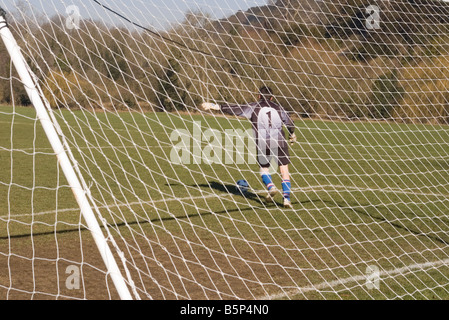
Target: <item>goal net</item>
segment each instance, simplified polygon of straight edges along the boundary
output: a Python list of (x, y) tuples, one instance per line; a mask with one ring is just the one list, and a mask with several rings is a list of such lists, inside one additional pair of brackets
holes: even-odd
[[(354, 299), (449, 299), (449, 92), (449, 2), (432, 0), (276, 0), (206, 0), (124, 1), (0, 0), (6, 19), (0, 18), (0, 252), (0, 299)], [(292, 208), (284, 208), (281, 191), (270, 204), (265, 198), (267, 192), (257, 163), (250, 121), (213, 110), (202, 110), (201, 103), (241, 105), (256, 101), (261, 86), (271, 87), (275, 102), (283, 107), (294, 122), (297, 142), (289, 145)], [(280, 171), (273, 163), (271, 174), (273, 183), (282, 191)], [(240, 179), (249, 182), (247, 193), (235, 186)]]

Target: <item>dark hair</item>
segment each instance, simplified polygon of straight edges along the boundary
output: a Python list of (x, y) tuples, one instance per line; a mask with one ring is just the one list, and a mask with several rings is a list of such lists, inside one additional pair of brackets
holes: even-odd
[(266, 86), (264, 86), (259, 89), (259, 92), (261, 99), (268, 100), (272, 98), (273, 96), (273, 92), (271, 88)]

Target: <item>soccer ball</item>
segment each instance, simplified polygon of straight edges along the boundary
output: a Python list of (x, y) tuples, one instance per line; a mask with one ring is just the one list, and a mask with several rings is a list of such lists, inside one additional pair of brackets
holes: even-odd
[(236, 182), (237, 186), (237, 189), (240, 193), (245, 194), (247, 193), (249, 189), (249, 185), (247, 181), (245, 180), (240, 180)]

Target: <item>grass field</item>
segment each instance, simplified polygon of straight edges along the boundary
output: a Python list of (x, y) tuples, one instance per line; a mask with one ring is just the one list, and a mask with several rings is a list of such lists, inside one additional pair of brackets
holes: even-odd
[[(383, 299), (390, 298), (449, 299), (449, 127), (406, 124), (296, 120), (298, 141), (291, 149), (292, 163), (290, 167), (294, 191), (293, 210), (284, 210), (279, 203), (268, 205), (256, 193), (243, 197), (235, 192), (234, 182), (245, 178), (255, 190), (263, 189), (256, 164), (174, 164), (169, 161), (174, 142), (169, 139), (174, 130), (184, 129), (193, 133), (194, 123), (200, 123), (202, 130), (249, 129), (249, 122), (222, 117), (157, 113), (92, 113), (64, 110), (55, 113), (98, 209), (109, 226), (109, 231), (126, 257), (128, 266), (141, 296), (159, 299), (234, 299), (276, 298), (281, 299)], [(28, 108), (0, 107), (0, 223), (0, 298), (117, 298), (71, 192), (32, 109)], [(79, 265), (83, 271), (81, 290), (66, 289), (66, 266)], [(380, 287), (370, 288), (366, 285), (367, 269), (370, 265), (379, 269)], [(280, 179), (277, 175), (274, 182), (280, 187)]]

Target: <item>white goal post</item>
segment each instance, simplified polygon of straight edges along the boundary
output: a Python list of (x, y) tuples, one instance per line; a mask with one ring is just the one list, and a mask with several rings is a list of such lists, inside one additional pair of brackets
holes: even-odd
[(98, 247), (99, 253), (101, 256), (121, 298), (127, 300), (132, 299), (130, 292), (122, 276), (117, 264), (90, 204), (86, 195), (87, 190), (81, 186), (79, 179), (67, 154), (66, 149), (69, 146), (64, 146), (55, 128), (55, 124), (50, 118), (38, 89), (35, 84), (29, 72), (29, 69), (18, 45), (8, 27), (6, 19), (6, 12), (0, 8), (0, 34), (13, 63), (30, 99), (36, 111), (37, 116), (52, 146), (54, 152), (69, 184), (79, 205), (84, 218), (90, 231)]
[[(0, 299), (238, 300), (307, 299), (449, 299), (449, 11), (449, 2), (437, 0), (239, 0), (135, 0), (126, 2), (115, 0), (0, 0), (0, 51)], [(259, 145), (253, 135), (276, 128), (263, 138), (278, 143), (270, 156), (280, 151), (286, 156), (272, 162), (269, 168), (261, 168)]]

